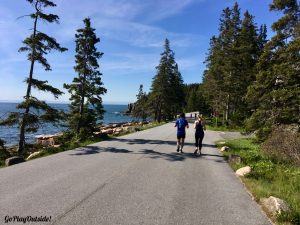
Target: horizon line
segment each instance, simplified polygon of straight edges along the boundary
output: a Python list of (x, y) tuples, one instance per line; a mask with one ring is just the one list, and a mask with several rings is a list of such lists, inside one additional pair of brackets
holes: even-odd
[[(120, 101), (105, 101), (107, 102), (102, 102), (103, 105), (109, 105), (107, 104), (114, 105), (127, 105), (131, 103), (130, 101), (126, 102)], [(50, 104), (69, 104), (72, 102), (68, 101), (55, 101), (41, 100), (44, 101)], [(4, 99), (0, 100), (0, 103), (19, 103), (23, 100), (2, 100)]]

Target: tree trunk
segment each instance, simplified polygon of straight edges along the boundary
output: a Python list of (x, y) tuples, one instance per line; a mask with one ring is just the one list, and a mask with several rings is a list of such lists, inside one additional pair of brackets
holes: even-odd
[(229, 108), (230, 100), (230, 96), (228, 93), (227, 97), (226, 108), (225, 114), (225, 118), (226, 124), (228, 122), (229, 114)]
[[(26, 106), (21, 123), (20, 128), (20, 132), (18, 150), (18, 154), (21, 155), (24, 153), (25, 147), (25, 130), (27, 117), (29, 112), (30, 108), (29, 106)], [(25, 98), (25, 102), (26, 101), (30, 98), (32, 82), (34, 65), (35, 63), (35, 58), (34, 58), (36, 53), (35, 48), (35, 46), (34, 45), (32, 50), (31, 57), (31, 63), (29, 75), (27, 90)], [(37, 13), (35, 19), (34, 23), (33, 38), (37, 37), (36, 36), (37, 29), (37, 22), (38, 18)], [(37, 6), (38, 2), (37, 1), (36, 6), (37, 11), (38, 11)]]

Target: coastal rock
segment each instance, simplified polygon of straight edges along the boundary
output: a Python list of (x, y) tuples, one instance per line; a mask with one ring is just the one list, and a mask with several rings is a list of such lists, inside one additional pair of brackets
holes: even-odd
[(29, 155), (26, 159), (27, 160), (29, 160), (39, 155), (39, 153), (40, 155), (42, 151), (39, 151), (35, 152)]
[(136, 132), (135, 127), (131, 126), (126, 126), (128, 127), (124, 127), (124, 131), (129, 132), (135, 132), (135, 130)]
[(64, 134), (62, 133), (56, 133), (58, 134), (48, 135), (40, 135), (36, 136), (36, 143), (42, 145), (44, 147), (54, 146), (54, 145), (58, 144), (57, 141), (58, 143), (58, 138), (62, 136)]
[(133, 123), (126, 123), (122, 125), (124, 126), (123, 127), (133, 126)]
[(227, 146), (223, 146), (220, 151), (222, 152), (229, 151), (231, 149)]
[(117, 133), (121, 133), (123, 130), (123, 128), (119, 127), (112, 130), (114, 131), (112, 132)]
[(264, 198), (260, 199), (260, 202), (265, 209), (270, 213), (275, 216), (276, 215), (283, 213), (281, 212), (286, 212), (290, 211), (290, 207), (284, 200), (271, 196), (268, 198)]
[(239, 169), (236, 171), (236, 175), (240, 176), (244, 176), (250, 173), (251, 172), (251, 168), (248, 166), (244, 167), (243, 167)]
[(240, 164), (242, 160), (240, 156), (238, 155), (230, 155), (228, 161), (229, 163)]
[(15, 156), (13, 157), (7, 158), (5, 161), (5, 166), (9, 166), (20, 163), (25, 162), (24, 158), (19, 156)]
[(100, 131), (104, 134), (113, 134), (113, 129), (111, 128), (107, 129)]

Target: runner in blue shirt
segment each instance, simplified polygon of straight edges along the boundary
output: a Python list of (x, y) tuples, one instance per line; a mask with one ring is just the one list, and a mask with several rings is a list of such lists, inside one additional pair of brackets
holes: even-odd
[(177, 152), (181, 151), (182, 154), (183, 152), (182, 150), (183, 148), (186, 132), (185, 131), (186, 126), (188, 129), (189, 127), (187, 120), (185, 118), (185, 114), (183, 113), (181, 113), (179, 118), (177, 120), (174, 127), (177, 127)]

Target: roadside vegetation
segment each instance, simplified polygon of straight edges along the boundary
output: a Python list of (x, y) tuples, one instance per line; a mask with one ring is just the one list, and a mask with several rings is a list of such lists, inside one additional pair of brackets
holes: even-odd
[[(262, 145), (258, 144), (255, 139), (242, 139), (238, 140), (229, 140), (224, 143), (224, 142), (217, 143), (218, 147), (227, 146), (231, 149), (227, 152), (224, 152), (224, 156), (228, 159), (230, 155), (237, 155), (241, 157), (241, 164), (231, 163), (230, 164), (234, 171), (245, 166), (250, 166), (252, 170), (251, 173), (241, 178), (247, 188), (253, 195), (257, 203), (262, 198), (266, 198), (273, 196), (285, 200), (290, 206), (290, 212), (284, 212), (277, 216), (268, 215), (272, 220), (281, 225), (286, 224), (300, 225), (300, 173), (299, 160), (291, 162), (292, 161), (286, 159), (285, 154), (291, 154), (283, 149), (279, 150), (275, 143), (265, 143)], [(297, 139), (298, 149), (300, 145), (300, 138), (298, 134)], [(273, 149), (273, 153), (270, 157), (269, 150), (271, 148)], [(287, 138), (283, 137), (284, 141), (288, 141)], [(296, 137), (291, 137), (289, 141), (293, 141), (291, 139)], [(299, 158), (299, 151), (297, 155)], [(277, 139), (279, 137), (273, 137)]]

